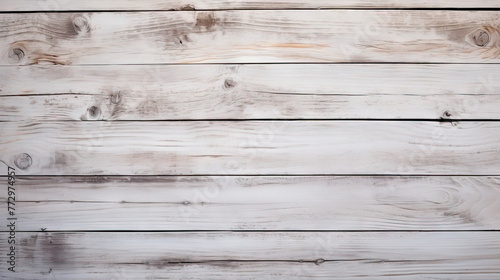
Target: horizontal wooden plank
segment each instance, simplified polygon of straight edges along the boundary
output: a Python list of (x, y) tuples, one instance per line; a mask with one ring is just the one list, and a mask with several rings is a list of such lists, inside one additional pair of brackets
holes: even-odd
[(20, 0), (16, 1), (0, 0), (0, 11), (55, 11), (110, 10), (114, 11), (119, 10), (204, 10), (231, 9), (308, 9), (351, 8), (500, 8), (500, 1), (496, 0), (484, 0), (480, 1), (468, 0), (453, 1), (449, 0), (439, 0), (435, 1), (425, 0), (415, 0), (411, 1), (397, 0), (342, 0), (338, 1), (322, 0), (283, 0), (270, 2), (259, 0), (235, 0), (231, 1), (217, 0), (208, 1), (198, 0), (142, 0), (144, 1), (102, 0), (74, 1), (68, 0)]
[[(16, 274), (4, 269), (0, 271), (1, 278), (16, 279), (207, 279), (252, 279), (256, 274), (261, 279), (422, 279), (493, 279), (500, 276), (500, 232), (481, 232), (379, 233), (300, 233), (184, 233), (18, 233)], [(7, 245), (3, 237), (0, 242), (2, 261), (5, 265)]]
[(129, 64), (192, 63), (327, 62), (395, 62), (498, 63), (500, 38), (497, 26), (500, 12), (495, 11), (375, 10), (276, 11), (267, 10), (256, 13), (252, 11), (185, 12), (99, 13), (72, 14), (68, 13), (0, 14), (0, 65), (53, 64)]
[(2, 125), (2, 137), (0, 141), (0, 159), (13, 167), (17, 166), (19, 175), (197, 175), (252, 174), (256, 175), (281, 174), (425, 174), (456, 175), (497, 175), (500, 164), (500, 124), (496, 122), (420, 122), (360, 121), (302, 121), (286, 122), (280, 121), (206, 122), (177, 121), (173, 122), (63, 122), (35, 123), (7, 122)]
[(95, 66), (60, 66), (0, 67), (0, 121), (93, 120), (171, 120), (194, 119), (445, 119), (500, 119), (500, 66), (491, 64), (432, 65), (416, 64), (308, 64), (274, 65), (145, 65)]
[(384, 280), (388, 278), (398, 280), (419, 280), (427, 278), (441, 280), (489, 280), (499, 278), (498, 263), (495, 259), (485, 260), (467, 260), (442, 262), (436, 261), (421, 261), (412, 263), (365, 261), (337, 262), (325, 262), (320, 265), (308, 262), (282, 262), (278, 261), (268, 262), (226, 262), (220, 261), (205, 263), (172, 263), (157, 265), (133, 264), (118, 264), (102, 266), (98, 265), (81, 267), (76, 265), (77, 269), (58, 269), (57, 273), (49, 264), (42, 267), (48, 267), (47, 271), (25, 271), (9, 274), (5, 272), (0, 275), (9, 275), (9, 280), (46, 279), (58, 279), (62, 280), (81, 279), (115, 280), (128, 279), (169, 279), (222, 280), (230, 279), (241, 280), (255, 279), (274, 280), (320, 279), (325, 280), (337, 279), (370, 280)]
[[(259, 177), (255, 176), (227, 177), (177, 177), (134, 176), (130, 177), (18, 177), (15, 185), (17, 202), (18, 231), (39, 231), (43, 229), (50, 231), (124, 230), (358, 230), (491, 230), (500, 229), (500, 177), (362, 177)], [(0, 205), (5, 205), (7, 192), (0, 194)], [(0, 218), (6, 220), (7, 211), (0, 211)]]

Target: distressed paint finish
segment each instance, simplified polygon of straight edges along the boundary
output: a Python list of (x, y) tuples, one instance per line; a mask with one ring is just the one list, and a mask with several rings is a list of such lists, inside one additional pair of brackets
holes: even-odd
[(500, 235), (496, 232), (392, 232), (388, 233), (372, 232), (359, 233), (303, 232), (293, 233), (281, 232), (261, 233), (221, 232), (199, 233), (174, 232), (166, 233), (21, 233), (19, 239), (22, 246), (18, 253), (21, 258), (29, 260), (30, 266), (21, 267), (19, 274), (9, 274), (1, 270), (0, 276), (16, 279), (83, 279), (81, 277), (97, 279), (252, 279), (257, 275), (262, 279), (411, 279), (494, 279), (500, 275)]
[[(204, 176), (164, 176), (158, 177), (152, 176), (100, 177), (19, 177), (16, 184), (21, 191), (17, 201), (23, 206), (18, 212), (20, 221), (19, 231), (38, 231), (43, 228), (49, 231), (121, 230), (347, 230), (492, 230), (500, 228), (500, 205), (497, 200), (500, 195), (500, 177), (425, 177), (383, 176), (367, 177), (297, 176), (291, 177), (273, 176), (269, 177), (251, 176)], [(0, 212), (0, 219), (5, 217), (4, 212)]]
[(140, 120), (269, 119), (498, 119), (500, 103), (500, 69), (497, 65), (471, 64), (448, 65), (410, 64), (314, 64), (264, 65), (194, 65), (60, 66), (0, 67), (0, 121), (37, 121), (86, 120)]
[[(444, 0), (324, 0), (146, 1), (0, 0), (0, 181), (5, 178), (4, 163), (16, 168), (16, 274), (7, 271), (8, 227), (0, 227), (0, 279), (101, 279), (105, 280), (132, 279), (312, 279), (403, 280), (432, 279), (500, 279), (500, 173), (499, 79), (500, 1)], [(2, 186), (0, 196), (0, 223), (7, 221), (8, 192)]]
[(260, 11), (160, 12), (126, 13), (92, 13), (74, 14), (70, 13), (0, 14), (0, 65), (52, 64), (77, 65), (100, 64), (216, 63), (357, 62), (383, 62), (498, 63), (500, 39), (498, 28), (500, 21), (497, 11), (372, 11), (361, 10), (289, 11), (264, 10)]
[(447, 0), (415, 0), (411, 1), (397, 0), (338, 0), (334, 1), (328, 0), (280, 0), (274, 1), (252, 0), (214, 0), (210, 1), (198, 0), (144, 0), (140, 1), (128, 0), (94, 0), (82, 1), (60, 0), (20, 0), (16, 1), (0, 0), (0, 11), (54, 11), (109, 10), (113, 11), (120, 10), (177, 10), (181, 11), (192, 10), (242, 9), (320, 9), (343, 8), (459, 8), (500, 8), (500, 1), (496, 0), (461, 0), (457, 1)]
[(301, 174), (359, 174), (492, 175), (497, 173), (500, 162), (500, 126), (498, 122), (402, 122), (380, 121), (324, 121), (262, 122), (256, 121), (234, 122), (203, 122), (182, 121), (178, 122), (93, 122), (2, 123), (5, 132), (0, 141), (0, 154), (3, 161), (13, 166), (19, 156), (25, 153), (32, 158), (32, 165), (19, 170), (19, 175), (189, 175), (205, 174), (216, 175), (232, 174), (236, 175)]

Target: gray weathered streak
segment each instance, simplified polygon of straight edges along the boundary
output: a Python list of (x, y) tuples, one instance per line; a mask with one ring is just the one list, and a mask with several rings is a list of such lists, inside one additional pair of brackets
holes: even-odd
[(282, 122), (277, 121), (209, 122), (178, 121), (174, 122), (71, 122), (21, 123), (5, 122), (2, 126), (3, 133), (0, 143), (0, 159), (13, 166), (17, 157), (25, 153), (31, 157), (33, 165), (19, 171), (19, 175), (194, 175), (252, 174), (257, 175), (280, 174), (372, 174), (497, 175), (500, 162), (500, 124), (496, 122), (452, 122), (330, 121), (304, 121)]
[[(62, 13), (12, 14), (0, 14), (0, 65), (57, 64), (72, 65), (95, 64), (224, 63), (333, 62), (393, 62), (498, 63), (500, 39), (498, 28), (500, 21), (498, 11), (403, 11), (330, 10), (320, 11), (267, 11), (259, 11), (169, 12), (120, 13), (112, 12), (80, 14)], [(473, 39), (478, 32), (486, 32), (488, 37), (478, 42)]]
[[(19, 222), (18, 231), (38, 231), (42, 228), (51, 231), (122, 230), (374, 230), (494, 230), (500, 228), (500, 177), (388, 177), (384, 176), (368, 177), (280, 177), (239, 176), (231, 177), (168, 176), (90, 177), (19, 177), (16, 182), (20, 207), (18, 211)], [(0, 211), (0, 218), (4, 219), (7, 211)], [(0, 201), (6, 201), (2, 193)]]
[[(316, 280), (423, 280), (500, 280), (500, 90), (500, 0), (334, 0), (210, 0), (17, 0), (0, 0), (0, 187), (0, 279), (19, 280), (147, 279)], [(7, 270), (9, 223), (7, 181), (5, 163), (15, 168), (16, 274)]]
[[(500, 67), (496, 65), (472, 64), (451, 65), (351, 64), (316, 64), (294, 65), (155, 65), (60, 66), (0, 67), (0, 121), (115, 120), (250, 119), (486, 119), (500, 119)], [(88, 109), (94, 106), (99, 109), (100, 114), (91, 116)]]
[[(423, 233), (397, 232), (383, 233), (379, 232), (347, 233), (324, 232), (292, 233), (277, 232), (261, 233), (222, 232), (201, 233), (172, 232), (168, 233), (19, 233), (19, 247), (18, 256), (25, 261), (18, 268), (17, 275), (4, 270), (0, 271), (0, 275), (9, 279), (82, 279), (83, 274), (88, 279), (252, 279), (257, 275), (262, 279), (390, 279), (423, 279), (427, 277), (434, 279), (494, 279), (500, 275), (500, 237), (498, 232), (433, 232)], [(4, 247), (5, 239), (1, 238), (0, 243)]]

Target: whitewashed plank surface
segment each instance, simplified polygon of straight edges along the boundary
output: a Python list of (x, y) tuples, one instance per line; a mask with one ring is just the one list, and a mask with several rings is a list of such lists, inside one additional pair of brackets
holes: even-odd
[[(125, 230), (495, 230), (500, 228), (500, 178), (496, 177), (282, 177), (239, 176), (235, 177), (178, 177), (133, 176), (129, 177), (20, 177), (16, 180), (18, 231), (46, 231)], [(5, 205), (6, 197), (2, 194), (0, 198), (0, 205)], [(0, 211), (0, 218), (6, 219), (7, 211)]]
[(218, 261), (206, 263), (172, 263), (161, 265), (133, 264), (93, 265), (55, 270), (49, 265), (42, 266), (48, 270), (34, 272), (27, 269), (22, 273), (9, 275), (9, 280), (53, 279), (68, 280), (77, 279), (81, 280), (94, 279), (104, 280), (141, 279), (166, 279), (225, 280), (229, 279), (242, 280), (254, 279), (277, 280), (292, 280), (313, 279), (330, 280), (334, 279), (365, 280), (384, 280), (388, 279), (403, 280), (420, 280), (424, 279), (441, 280), (491, 280), (500, 277), (497, 259), (479, 260), (439, 261), (396, 262), (374, 261), (325, 262), (320, 265), (308, 262), (288, 262), (284, 261), (262, 262), (255, 261), (249, 262), (230, 262)]
[(411, 1), (397, 0), (338, 0), (334, 1), (328, 0), (279, 0), (275, 1), (249, 0), (214, 0), (210, 1), (198, 0), (144, 0), (140, 1), (128, 0), (89, 0), (85, 1), (69, 0), (20, 0), (16, 1), (0, 0), (0, 11), (53, 11), (92, 10), (166, 10), (206, 10), (229, 9), (301, 9), (356, 8), (500, 8), (500, 1), (496, 0), (484, 0), (480, 1), (468, 0), (460, 0), (456, 1), (448, 0), (415, 0)]
[[(264, 65), (154, 65), (100, 66), (60, 66), (0, 67), (0, 121), (93, 120), (167, 120), (198, 119), (441, 119), (500, 119), (500, 69), (499, 65), (469, 64), (450, 65), (392, 64), (385, 65), (373, 64), (312, 64)], [(99, 114), (92, 117), (87, 113), (91, 107), (98, 108)]]
[(385, 10), (364, 10), (286, 11), (266, 10), (257, 12), (243, 11), (195, 12), (191, 11), (171, 12), (118, 13), (114, 12), (74, 14), (70, 13), (0, 14), (0, 65), (53, 64), (122, 64), (197, 63), (320, 62), (466, 62), (499, 63), (499, 36), (498, 27), (500, 20), (499, 11)]
[(176, 122), (69, 122), (21, 123), (7, 122), (2, 124), (2, 137), (0, 141), (0, 159), (13, 167), (18, 166), (18, 175), (171, 175), (208, 174), (212, 175), (235, 174), (391, 174), (496, 175), (500, 164), (500, 126), (498, 122), (415, 122), (365, 121), (288, 121), (198, 122), (180, 121)]
[[(494, 279), (500, 275), (500, 240), (498, 232), (442, 232), (414, 233), (402, 232), (382, 233), (378, 232), (358, 233), (233, 233), (229, 232), (195, 233), (178, 232), (174, 233), (19, 233), (18, 272), (14, 274), (4, 270), (0, 271), (0, 276), (10, 279), (253, 279), (257, 276), (261, 279), (473, 279)], [(5, 241), (1, 239), (3, 249)]]

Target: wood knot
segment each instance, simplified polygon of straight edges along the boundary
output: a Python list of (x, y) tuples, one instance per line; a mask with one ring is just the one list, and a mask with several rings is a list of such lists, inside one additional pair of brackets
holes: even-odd
[(90, 19), (89, 19), (88, 15), (74, 15), (72, 18), (72, 22), (74, 30), (78, 35), (82, 35), (90, 32), (90, 22), (89, 24)]
[(451, 111), (447, 110), (443, 113), (442, 118), (450, 118), (452, 115)]
[(482, 29), (477, 29), (479, 30), (475, 30), (471, 35), (472, 41), (473, 39), (474, 44), (480, 47), (485, 47), (490, 41), (490, 36), (488, 32), (486, 30)]
[(116, 92), (111, 95), (110, 100), (112, 104), (119, 104), (121, 102), (122, 98), (122, 93), (120, 92)]
[(25, 54), (24, 50), (18, 47), (14, 47), (14, 48), (9, 49), (8, 53), (8, 57), (9, 63), (14, 64), (23, 64), (25, 58)]
[(88, 114), (91, 119), (96, 119), (100, 116), (101, 110), (100, 111), (99, 107), (95, 106), (91, 106), (88, 110)]
[(228, 90), (233, 88), (235, 87), (237, 83), (233, 80), (229, 78), (224, 81), (224, 89)]
[(24, 153), (17, 156), (16, 157), (14, 161), (14, 163), (19, 169), (24, 170), (28, 169), (32, 164), (32, 159), (30, 155), (26, 153)]

